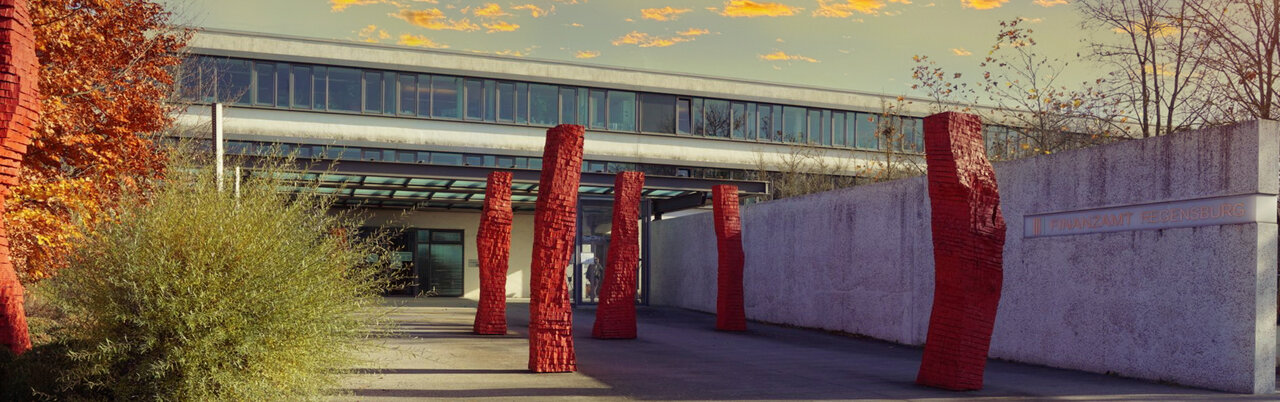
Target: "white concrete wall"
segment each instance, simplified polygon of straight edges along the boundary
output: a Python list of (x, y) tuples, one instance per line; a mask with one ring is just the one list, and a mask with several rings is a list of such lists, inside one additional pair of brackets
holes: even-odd
[[(478, 260), (476, 239), (480, 218), (480, 212), (470, 212), (404, 211), (388, 209), (372, 209), (359, 212), (367, 226), (378, 226), (412, 228), (464, 230), (464, 293), (462, 297), (475, 300), (479, 300), (479, 268), (470, 264), (470, 260)], [(532, 248), (533, 215), (529, 213), (517, 213), (513, 218), (511, 250), (507, 280), (507, 297), (522, 298), (529, 297)]]
[[(1023, 215), (1239, 194), (1267, 194), (1273, 206), (1280, 180), (1280, 124), (1262, 121), (1233, 127), (1122, 143), (998, 164), (996, 170), (1008, 232), (1004, 258), (1004, 286), (990, 352), (992, 357), (1052, 366), (1157, 380), (1244, 393), (1270, 393), (1275, 391), (1277, 228), (1273, 222), (1023, 239)], [(924, 344), (932, 301), (934, 275), (927, 184), (922, 177), (752, 205), (743, 209), (746, 310), (749, 319), (849, 332), (910, 345)], [(652, 303), (714, 312), (716, 253), (710, 213), (654, 222), (652, 229)]]

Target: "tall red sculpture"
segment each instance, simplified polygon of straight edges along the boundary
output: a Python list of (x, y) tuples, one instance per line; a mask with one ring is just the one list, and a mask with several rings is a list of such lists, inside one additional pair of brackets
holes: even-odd
[(510, 242), (513, 214), (511, 199), (512, 174), (508, 172), (491, 172), (488, 176), (483, 209), (479, 228), (477, 232), (477, 248), (479, 257), (480, 279), (480, 298), (473, 327), (474, 333), (484, 335), (505, 335), (507, 331), (505, 298), (506, 294), (506, 279), (509, 268)]
[(611, 236), (607, 257), (607, 268), (603, 279), (602, 292), (594, 323), (592, 336), (601, 339), (636, 339), (636, 317), (635, 300), (640, 247), (639, 242), (639, 206), (644, 180), (644, 173), (629, 171), (616, 174)]
[(717, 240), (718, 260), (717, 293), (717, 316), (716, 329), (724, 331), (746, 331), (746, 325), (743, 290), (743, 278), (744, 258), (738, 200), (737, 187), (732, 185), (716, 185), (712, 187), (714, 223)]
[[(0, 213), (3, 212), (4, 199), (8, 196), (10, 187), (17, 184), (21, 162), (31, 141), (30, 136), (39, 116), (38, 82), (38, 61), (35, 53), (34, 40), (28, 3), (24, 0), (0, 0), (0, 61)], [(24, 308), (24, 289), (18, 279), (10, 258), (7, 231), (0, 220), (0, 343), (16, 354), (20, 354), (31, 348)]]
[(983, 376), (1002, 286), (1002, 257), (1006, 226), (1000, 211), (996, 177), (984, 149), (980, 119), (973, 115), (948, 112), (927, 117), (924, 122), (928, 170), (928, 190), (932, 212), (932, 232), (935, 266), (935, 291), (922, 363), (917, 379), (918, 384), (951, 390), (976, 390), (982, 388)]
[(584, 134), (584, 127), (577, 125), (561, 125), (548, 129), (536, 204), (532, 266), (529, 334), (530, 338), (529, 369), (535, 372), (576, 372), (576, 360), (573, 347), (572, 330), (572, 315), (565, 272), (575, 241), (578, 189), (581, 174)]

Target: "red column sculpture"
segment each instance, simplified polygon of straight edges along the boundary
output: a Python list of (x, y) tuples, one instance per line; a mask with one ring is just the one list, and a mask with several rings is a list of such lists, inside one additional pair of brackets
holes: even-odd
[(572, 315), (565, 272), (575, 241), (578, 189), (581, 174), (584, 134), (584, 127), (577, 125), (561, 125), (548, 129), (536, 205), (532, 266), (529, 334), (530, 338), (529, 369), (534, 372), (576, 372), (576, 360), (573, 347), (572, 330)]
[(610, 242), (607, 255), (607, 268), (604, 274), (600, 303), (597, 309), (592, 336), (601, 339), (636, 339), (636, 317), (635, 300), (638, 262), (640, 249), (639, 240), (639, 206), (644, 180), (644, 172), (627, 171), (617, 174), (615, 179), (613, 215)]
[(927, 117), (924, 122), (928, 169), (928, 190), (932, 213), (931, 222), (935, 264), (935, 291), (924, 352), (917, 384), (951, 390), (976, 390), (982, 388), (984, 371), (1002, 286), (1002, 257), (1006, 226), (1000, 211), (996, 177), (985, 153), (980, 119), (973, 115), (950, 112)]
[(724, 331), (746, 331), (746, 325), (743, 290), (743, 277), (744, 255), (742, 243), (737, 187), (732, 185), (716, 185), (712, 187), (714, 222), (717, 239), (718, 261), (717, 292), (717, 316), (716, 329)]
[(512, 176), (511, 172), (491, 172), (488, 176), (484, 204), (479, 228), (477, 232), (477, 248), (479, 257), (480, 279), (480, 298), (473, 327), (474, 333), (484, 335), (506, 335), (507, 327), (505, 314), (506, 278), (509, 268), (510, 241), (513, 215), (511, 200), (511, 190)]
[[(17, 184), (22, 159), (31, 140), (30, 136), (39, 116), (38, 81), (38, 62), (34, 47), (34, 39), (28, 3), (24, 0), (0, 0), (0, 63), (0, 215), (10, 187)], [(15, 354), (20, 354), (31, 348), (24, 308), (24, 289), (18, 279), (10, 257), (7, 230), (0, 220), (0, 344), (6, 346)]]

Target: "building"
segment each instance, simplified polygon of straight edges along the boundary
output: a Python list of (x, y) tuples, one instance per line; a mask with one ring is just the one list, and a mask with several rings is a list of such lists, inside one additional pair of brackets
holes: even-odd
[[(563, 122), (587, 126), (577, 245), (571, 281), (574, 302), (593, 303), (589, 265), (605, 256), (610, 222), (613, 172), (636, 169), (647, 174), (643, 221), (703, 205), (713, 184), (736, 184), (747, 202), (768, 193), (770, 182), (755, 179), (761, 170), (778, 170), (800, 150), (837, 169), (831, 174), (854, 177), (883, 163), (888, 155), (919, 159), (924, 104), (906, 105), (897, 97), (847, 91), (459, 52), (205, 29), (191, 40), (191, 54), (181, 71), (178, 96), (186, 108), (177, 121), (191, 135), (204, 135), (213, 102), (226, 104), (223, 126), (228, 153), (259, 159), (273, 153), (293, 154), (308, 166), (290, 179), (320, 183), (321, 189), (339, 194), (339, 207), (360, 209), (370, 227), (408, 228), (400, 243), (406, 272), (414, 276), (405, 292), (411, 295), (431, 291), (442, 296), (479, 297), (475, 239), (487, 172), (513, 170), (515, 215), (508, 296), (528, 297), (533, 209), (545, 129)], [(640, 301), (647, 299), (647, 247), (642, 247)], [(890, 121), (899, 128), (896, 139), (884, 140), (873, 133)], [(888, 104), (903, 114), (884, 115)]]

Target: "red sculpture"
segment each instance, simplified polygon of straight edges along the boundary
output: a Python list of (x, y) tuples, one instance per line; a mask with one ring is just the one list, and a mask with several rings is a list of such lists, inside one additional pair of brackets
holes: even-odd
[[(39, 116), (40, 106), (38, 96), (38, 60), (35, 53), (33, 33), (27, 0), (0, 0), (0, 63), (0, 215), (3, 211), (4, 199), (9, 195), (9, 187), (17, 184), (22, 159), (31, 141), (30, 136)], [(21, 354), (31, 348), (24, 308), (24, 289), (18, 279), (10, 258), (7, 231), (0, 220), (0, 342), (15, 354)]]
[(644, 172), (619, 172), (615, 179), (613, 219), (611, 229), (611, 237), (607, 257), (607, 268), (603, 279), (602, 292), (594, 323), (592, 336), (601, 339), (636, 339), (636, 317), (635, 300), (638, 262), (640, 249), (639, 242), (639, 206), (644, 180)]
[(935, 265), (935, 292), (923, 357), (917, 380), (918, 384), (951, 390), (976, 390), (982, 388), (983, 376), (1002, 285), (1002, 257), (1006, 226), (1000, 211), (996, 177), (984, 149), (980, 119), (973, 115), (949, 112), (926, 117), (924, 123), (928, 170), (928, 189), (932, 212), (932, 231)]
[(716, 329), (724, 331), (746, 331), (746, 325), (743, 290), (743, 277), (744, 257), (737, 191), (737, 187), (732, 185), (716, 185), (712, 187), (714, 222), (718, 248), (717, 305), (717, 316)]
[(530, 339), (529, 370), (536, 372), (576, 372), (576, 360), (573, 347), (572, 330), (572, 315), (565, 272), (575, 241), (578, 189), (581, 174), (584, 134), (584, 127), (577, 125), (560, 125), (548, 130), (539, 185), (539, 192), (536, 204), (532, 267), (529, 335)]
[(511, 172), (491, 172), (488, 177), (482, 215), (477, 235), (477, 248), (479, 256), (480, 273), (480, 299), (473, 327), (474, 333), (484, 335), (505, 335), (508, 329), (505, 316), (506, 278), (509, 267), (510, 241), (513, 213), (511, 201), (511, 190), (512, 176)]

